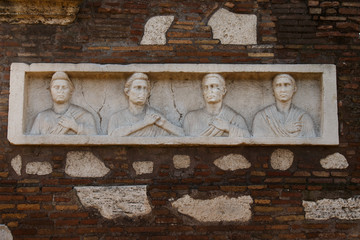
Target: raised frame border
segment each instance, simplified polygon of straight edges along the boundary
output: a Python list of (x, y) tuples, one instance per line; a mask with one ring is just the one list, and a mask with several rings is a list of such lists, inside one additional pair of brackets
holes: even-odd
[[(339, 145), (338, 126), (337, 103), (336, 70), (336, 66), (331, 64), (131, 64), (127, 65), (111, 64), (104, 65), (98, 64), (81, 63), (77, 64), (61, 63), (36, 63), (32, 64), (18, 63), (12, 63), (10, 77), (10, 90), (8, 124), (8, 139), (12, 144), (19, 145), (185, 145), (219, 145), (225, 146), (248, 145)], [(23, 134), (23, 128), (25, 119), (24, 110), (26, 93), (25, 82), (27, 72), (54, 72), (56, 71), (83, 72), (155, 72), (186, 72), (211, 73), (232, 72), (269, 72), (304, 73), (322, 73), (321, 83), (322, 135), (316, 138), (241, 138), (219, 137), (159, 137), (155, 138), (147, 137), (117, 137), (105, 135), (88, 136), (84, 135), (68, 136), (64, 135), (60, 136), (46, 135), (37, 136)]]

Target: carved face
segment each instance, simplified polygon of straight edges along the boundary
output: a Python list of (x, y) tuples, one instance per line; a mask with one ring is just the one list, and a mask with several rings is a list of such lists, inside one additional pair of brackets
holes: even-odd
[(54, 80), (51, 85), (50, 88), (51, 95), (54, 102), (59, 104), (68, 102), (70, 99), (72, 95), (72, 90), (68, 81), (66, 80)]
[(128, 93), (126, 93), (129, 98), (129, 101), (134, 104), (139, 105), (144, 105), (149, 95), (149, 91), (147, 83), (147, 81), (143, 80), (134, 80), (131, 85), (131, 86), (127, 92)]
[(211, 77), (207, 79), (206, 79), (203, 84), (203, 94), (204, 98), (207, 103), (218, 103), (222, 101), (224, 94), (225, 96), (226, 91), (225, 87), (219, 79), (215, 77)]
[(286, 102), (291, 100), (293, 96), (296, 91), (296, 87), (294, 83), (289, 79), (285, 77), (281, 78), (279, 78), (275, 81), (273, 83), (274, 97), (275, 95), (276, 100), (283, 102)]

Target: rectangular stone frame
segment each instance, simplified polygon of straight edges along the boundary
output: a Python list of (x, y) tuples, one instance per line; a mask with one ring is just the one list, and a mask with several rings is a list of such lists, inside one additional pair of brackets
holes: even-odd
[[(337, 100), (336, 77), (336, 69), (335, 65), (325, 64), (255, 64), (251, 65), (243, 64), (136, 64), (124, 65), (76, 64), (54, 63), (37, 63), (29, 65), (22, 63), (15, 63), (11, 64), (10, 86), (9, 115), (8, 120), (8, 139), (12, 144), (21, 145), (188, 145), (225, 145), (227, 146), (246, 145), (339, 145), (338, 132)], [(119, 72), (128, 73), (138, 72), (151, 73), (167, 72), (176, 73), (227, 73), (231, 72), (242, 73), (308, 73), (321, 74), (320, 80), (321, 98), (321, 123), (321, 137), (311, 138), (241, 138), (217, 137), (118, 137), (103, 135), (90, 136), (84, 135), (41, 135), (39, 136), (24, 134), (25, 122), (25, 103), (27, 94), (26, 83), (26, 74), (31, 73), (37, 73), (54, 72), (56, 71), (90, 73), (115, 73)]]

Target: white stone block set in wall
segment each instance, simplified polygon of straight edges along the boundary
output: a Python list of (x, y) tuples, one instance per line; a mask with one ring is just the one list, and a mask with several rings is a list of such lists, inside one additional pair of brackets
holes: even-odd
[[(106, 176), (111, 170), (105, 165), (103, 161), (98, 158), (91, 152), (77, 151), (72, 151), (67, 153), (65, 168), (65, 173), (72, 177), (80, 177), (97, 178)], [(241, 169), (248, 169), (251, 167), (251, 163), (242, 154), (229, 154), (218, 158), (213, 161), (213, 164), (220, 169), (226, 171), (235, 171)], [(293, 152), (287, 149), (276, 149), (271, 155), (270, 161), (272, 169), (283, 171), (287, 170), (292, 166), (294, 158)], [(325, 169), (345, 169), (348, 167), (348, 163), (345, 157), (339, 153), (329, 155), (320, 161), (321, 166)], [(41, 162), (33, 161), (25, 164), (26, 174), (41, 176), (51, 174), (53, 170), (51, 163), (46, 161)], [(154, 162), (150, 161), (136, 161), (131, 163), (136, 175), (151, 174), (154, 170)], [(189, 168), (191, 165), (191, 160), (189, 155), (173, 155), (173, 164), (175, 169), (179, 170)], [(22, 176), (22, 170), (23, 162), (21, 156), (17, 154), (11, 161), (11, 165), (14, 171), (18, 176)], [(322, 164), (325, 160), (328, 161), (326, 165)]]
[(219, 145), (264, 144), (276, 145), (303, 144), (333, 145), (338, 143), (338, 134), (336, 92), (336, 73), (334, 65), (241, 65), (219, 64), (142, 64), (120, 65), (76, 64), (28, 64), (14, 63), (11, 68), (8, 140), (15, 144), (65, 144), (88, 145), (114, 144), (147, 145)]
[[(82, 205), (87, 208), (96, 208), (104, 218), (111, 219), (127, 216), (128, 217), (140, 217), (149, 214), (152, 208), (147, 195), (147, 185), (137, 185), (133, 186), (78, 186), (74, 188)], [(195, 199), (188, 194), (176, 200), (169, 198), (169, 204), (180, 213), (191, 217), (201, 222), (227, 222), (231, 221), (244, 222), (249, 221), (252, 216), (251, 206), (253, 199), (247, 195), (235, 197), (231, 197), (223, 195), (208, 199)], [(307, 201), (303, 201), (303, 205), (306, 213), (305, 217), (309, 219), (322, 220), (331, 218), (348, 219), (346, 220), (360, 219), (360, 198), (352, 198), (347, 200), (341, 199), (325, 199), (315, 202)], [(65, 173), (70, 176), (82, 178), (86, 177), (93, 178), (102, 178), (112, 171), (105, 165), (103, 161), (90, 152), (74, 151), (67, 152), (65, 168)], [(47, 175), (52, 173), (52, 167), (50, 162), (29, 162), (24, 165), (20, 155), (16, 155), (11, 161), (11, 165), (15, 173), (21, 176), (22, 166), (26, 166), (26, 174), (37, 175)], [(247, 169), (251, 167), (251, 163), (241, 154), (228, 154), (214, 160), (213, 164), (220, 169), (227, 171), (235, 171), (241, 169)], [(271, 155), (270, 163), (274, 170), (280, 170), (284, 171), (290, 168), (293, 162), (294, 153), (287, 149), (276, 149)], [(341, 153), (336, 153), (318, 161), (326, 169), (345, 169), (348, 165), (346, 158)], [(136, 175), (152, 174), (154, 169), (154, 163), (151, 161), (137, 161), (132, 164)], [(174, 155), (172, 160), (175, 169), (179, 171), (191, 167), (191, 158), (187, 155)], [(323, 163), (326, 159), (326, 166)]]
[[(223, 8), (220, 8), (212, 15), (207, 24), (211, 28), (213, 35), (213, 39), (219, 39), (221, 44), (244, 45), (257, 44), (257, 16), (253, 14), (239, 14), (233, 13)], [(144, 34), (140, 43), (142, 45), (165, 45), (167, 41), (166, 37), (166, 33), (174, 20), (174, 16), (154, 16), (147, 21), (144, 28)]]

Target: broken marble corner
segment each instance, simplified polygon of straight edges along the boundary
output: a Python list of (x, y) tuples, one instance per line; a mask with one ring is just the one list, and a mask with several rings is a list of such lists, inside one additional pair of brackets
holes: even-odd
[[(143, 64), (118, 65), (45, 63), (28, 64), (20, 63), (13, 63), (11, 67), (10, 84), (8, 139), (12, 144), (27, 145), (39, 144), (48, 145), (234, 145), (246, 144), (255, 145), (338, 145), (338, 140), (337, 98), (336, 81), (336, 65), (324, 64), (259, 64), (255, 65), (239, 64)], [(148, 100), (148, 105), (163, 115), (169, 122), (178, 127), (182, 127), (186, 114), (191, 111), (203, 108), (205, 104), (201, 82), (202, 78), (209, 73), (218, 73), (225, 79), (227, 91), (223, 98), (223, 102), (242, 116), (250, 132), (255, 114), (275, 102), (272, 86), (272, 79), (279, 74), (286, 73), (296, 79), (297, 89), (292, 101), (296, 106), (304, 110), (313, 120), (317, 137), (248, 137), (201, 137), (197, 136), (175, 137), (123, 137), (107, 135), (109, 120), (112, 115), (127, 107), (128, 100), (124, 90), (125, 81), (135, 72), (141, 72), (147, 75), (151, 83), (151, 90)], [(39, 113), (52, 108), (52, 99), (49, 89), (49, 83), (54, 73), (60, 71), (66, 72), (73, 83), (74, 89), (70, 100), (71, 104), (79, 106), (91, 114), (94, 119), (98, 135), (34, 135), (30, 133), (34, 120)]]

